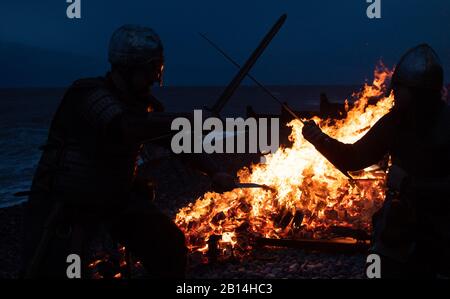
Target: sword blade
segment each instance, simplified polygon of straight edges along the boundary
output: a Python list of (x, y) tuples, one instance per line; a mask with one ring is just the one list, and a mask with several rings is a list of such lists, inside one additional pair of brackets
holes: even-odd
[(239, 71), (228, 85), (211, 109), (212, 112), (218, 116), (222, 110), (225, 105), (243, 80), (274, 37), (282, 27), (288, 15), (283, 14), (273, 26), (260, 43), (243, 66), (241, 67)]
[[(280, 104), (280, 105), (294, 117), (304, 123), (291, 109), (274, 95), (262, 84), (252, 76), (248, 73), (245, 75), (247, 76), (251, 79), (261, 88)], [(218, 51), (227, 59), (233, 64), (238, 67), (240, 67), (239, 64), (218, 46), (212, 41), (203, 34), (199, 34), (207, 41)], [(327, 159), (330, 163), (344, 175), (351, 181), (355, 181), (354, 180), (347, 172), (342, 170), (338, 167), (331, 161)]]
[[(253, 76), (249, 73), (247, 73), (247, 77), (249, 78), (259, 87), (267, 94), (273, 99), (279, 103), (282, 107), (283, 108), (296, 119), (303, 123), (304, 123), (292, 109), (286, 104), (279, 99), (265, 86), (261, 83)], [(225, 52), (216, 44), (205, 35), (206, 34), (199, 33), (199, 35), (203, 38), (213, 47), (235, 66), (240, 69), (241, 67), (234, 59)]]

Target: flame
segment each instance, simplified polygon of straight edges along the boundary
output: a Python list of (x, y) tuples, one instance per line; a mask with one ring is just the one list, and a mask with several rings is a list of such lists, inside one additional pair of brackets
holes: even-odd
[[(249, 182), (268, 185), (273, 190), (253, 189), (237, 189), (221, 194), (209, 192), (187, 206), (179, 210), (175, 222), (185, 233), (190, 251), (207, 252), (209, 236), (222, 236), (217, 245), (224, 253), (231, 247), (235, 251), (246, 251), (251, 237), (268, 237), (273, 238), (292, 237), (302, 237), (319, 238), (324, 236), (329, 228), (336, 226), (371, 231), (371, 216), (382, 204), (384, 197), (385, 172), (374, 172), (367, 169), (359, 173), (358, 178), (368, 179), (355, 182), (351, 182), (329, 162), (309, 143), (304, 139), (301, 132), (303, 125), (300, 121), (294, 120), (287, 125), (293, 129), (289, 139), (294, 143), (290, 148), (280, 148), (274, 153), (266, 156), (266, 163), (253, 165), (238, 172), (240, 182)], [(387, 80), (391, 77), (392, 71), (380, 63), (375, 69), (373, 84), (365, 84), (361, 91), (352, 95), (357, 99), (350, 110), (346, 99), (347, 117), (341, 120), (328, 120), (317, 117), (313, 118), (325, 133), (344, 143), (353, 143), (359, 139), (384, 115), (393, 107), (393, 95), (385, 96)]]

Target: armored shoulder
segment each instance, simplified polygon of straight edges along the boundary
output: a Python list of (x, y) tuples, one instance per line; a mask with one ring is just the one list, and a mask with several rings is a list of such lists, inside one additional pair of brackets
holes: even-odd
[(101, 83), (100, 85), (88, 86), (81, 104), (81, 113), (83, 117), (95, 130), (99, 130), (100, 134), (104, 132), (110, 124), (112, 120), (123, 112), (123, 105), (116, 95)]

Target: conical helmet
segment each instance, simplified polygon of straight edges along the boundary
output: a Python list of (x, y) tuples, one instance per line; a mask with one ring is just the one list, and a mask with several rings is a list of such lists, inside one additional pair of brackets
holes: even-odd
[(435, 51), (427, 44), (421, 44), (406, 52), (402, 57), (396, 67), (391, 80), (391, 89), (398, 85), (428, 89), (441, 90), (443, 86), (443, 69), (439, 58)]

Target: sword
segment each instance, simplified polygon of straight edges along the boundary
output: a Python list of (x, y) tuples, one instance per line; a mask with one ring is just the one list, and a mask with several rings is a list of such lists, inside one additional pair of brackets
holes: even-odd
[[(292, 116), (296, 119), (303, 123), (305, 123), (298, 116), (290, 107), (275, 96), (272, 92), (249, 73), (247, 73), (247, 77), (249, 78), (259, 87), (267, 94), (276, 101)], [(203, 33), (199, 33), (199, 35), (203, 38), (213, 47), (219, 52), (227, 59), (238, 68), (242, 67), (231, 57), (226, 53)]]
[(282, 27), (288, 15), (283, 14), (273, 26), (270, 30), (265, 36), (243, 66), (241, 67), (239, 71), (232, 80), (212, 107), (210, 111), (219, 117), (221, 111), (225, 105), (239, 86), (242, 81), (248, 74), (248, 73), (274, 37)]
[[(271, 29), (265, 36), (258, 46), (251, 55), (242, 68), (241, 66), (239, 71), (227, 86), (221, 95), (214, 104), (211, 108), (206, 109), (210, 111), (216, 116), (220, 116), (221, 111), (231, 97), (242, 81), (247, 75), (250, 70), (264, 51), (268, 45), (281, 28), (286, 20), (287, 16), (286, 14), (283, 14), (274, 25)], [(174, 134), (166, 134), (146, 140), (145, 139), (145, 143), (153, 142), (170, 138)]]
[[(261, 88), (272, 98), (276, 100), (280, 105), (294, 117), (299, 120), (304, 124), (304, 122), (284, 103), (280, 100), (267, 88), (255, 78), (249, 74), (247, 72), (247, 77), (248, 77)], [(240, 65), (224, 51), (212, 41), (203, 34), (199, 33), (202, 37), (228, 60), (237, 67), (238, 67), (239, 69)], [(330, 163), (344, 175), (351, 181), (355, 181), (354, 180), (347, 172), (342, 170), (339, 168), (333, 163), (327, 159)]]

